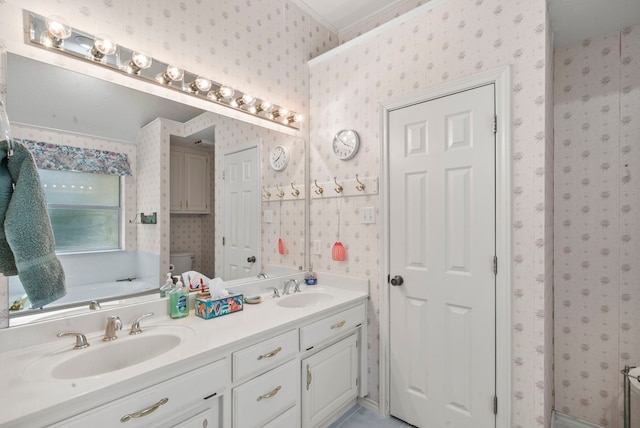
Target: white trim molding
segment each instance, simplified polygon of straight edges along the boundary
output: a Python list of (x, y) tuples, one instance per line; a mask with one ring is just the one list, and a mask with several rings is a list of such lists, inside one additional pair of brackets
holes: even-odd
[(498, 412), (496, 418), (496, 428), (509, 428), (511, 424), (511, 244), (511, 125), (511, 99), (510, 95), (511, 81), (511, 71), (509, 65), (480, 73), (458, 80), (418, 91), (389, 100), (380, 103), (380, 132), (381, 138), (380, 151), (380, 207), (380, 257), (381, 261), (379, 275), (381, 287), (380, 300), (380, 414), (389, 415), (389, 376), (390, 330), (389, 287), (386, 279), (389, 274), (390, 208), (388, 119), (391, 111), (488, 84), (495, 84), (495, 106), (497, 119), (496, 138), (496, 253), (499, 263), (496, 281), (496, 393), (498, 400)]

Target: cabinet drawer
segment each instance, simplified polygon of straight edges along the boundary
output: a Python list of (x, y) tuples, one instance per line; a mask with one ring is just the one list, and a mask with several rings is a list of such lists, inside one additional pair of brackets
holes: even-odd
[(253, 377), (281, 364), (296, 355), (298, 351), (298, 335), (297, 330), (293, 330), (256, 344), (233, 353), (233, 381), (235, 382)]
[(262, 428), (300, 428), (300, 417), (297, 406), (291, 408), (284, 413), (279, 416), (275, 419), (263, 426)]
[[(223, 391), (228, 382), (228, 366), (226, 358), (199, 368), (179, 376), (160, 383), (89, 411), (63, 422), (56, 426), (68, 428), (106, 428), (121, 427), (126, 428), (160, 426), (166, 421), (187, 410), (201, 404), (204, 398), (214, 393)], [(158, 406), (155, 410), (147, 413), (146, 416), (132, 417), (124, 422), (120, 419), (127, 415), (133, 415), (154, 407)]]
[(365, 321), (365, 305), (363, 304), (358, 306), (328, 317), (300, 329), (300, 349), (304, 351), (341, 334), (351, 329)]
[(293, 360), (233, 389), (233, 415), (234, 427), (241, 428), (250, 428), (261, 427), (282, 413), (287, 409), (297, 404), (300, 393), (300, 373), (298, 360)]

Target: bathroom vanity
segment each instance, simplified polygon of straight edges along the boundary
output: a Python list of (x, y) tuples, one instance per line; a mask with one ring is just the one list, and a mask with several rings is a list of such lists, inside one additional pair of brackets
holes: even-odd
[[(208, 320), (193, 316), (174, 321), (165, 314), (167, 300), (27, 326), (43, 343), (31, 344), (20, 339), (20, 327), (10, 330), (1, 338), (15, 341), (15, 349), (0, 353), (0, 376), (9, 383), (0, 393), (4, 411), (0, 413), (0, 427), (151, 427), (224, 427), (228, 428), (275, 427), (322, 427), (331, 423), (366, 393), (366, 359), (361, 344), (366, 335), (366, 318), (367, 280), (353, 280), (350, 287), (312, 286), (298, 293), (275, 298), (265, 294), (263, 304), (245, 305), (243, 311)], [(111, 315), (120, 316), (124, 325), (116, 341), (102, 342), (104, 331), (97, 328)], [(56, 333), (65, 330), (86, 332), (89, 348), (75, 349), (73, 337), (56, 338)], [(157, 316), (141, 321), (142, 334), (129, 335), (128, 328), (133, 320), (152, 309)]]

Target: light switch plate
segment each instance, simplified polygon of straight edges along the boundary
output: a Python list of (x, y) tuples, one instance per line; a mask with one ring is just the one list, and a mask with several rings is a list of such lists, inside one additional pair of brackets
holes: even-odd
[(273, 211), (271, 210), (265, 210), (263, 213), (265, 223), (272, 223), (273, 221)]
[(314, 247), (314, 254), (318, 255), (322, 254), (321, 242), (323, 242), (320, 240), (315, 240), (313, 241)]
[(374, 224), (375, 222), (375, 211), (374, 207), (360, 207), (359, 210), (360, 223), (363, 224)]

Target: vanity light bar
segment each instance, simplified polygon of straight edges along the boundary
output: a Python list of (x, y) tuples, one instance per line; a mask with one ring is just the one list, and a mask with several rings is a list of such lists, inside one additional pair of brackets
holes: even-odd
[(52, 52), (60, 53), (83, 61), (92, 63), (143, 81), (182, 92), (182, 93), (294, 129), (299, 129), (302, 116), (280, 105), (275, 105), (268, 101), (217, 82), (201, 75), (189, 72), (174, 64), (167, 64), (153, 58), (150, 54), (120, 46), (107, 36), (86, 33), (69, 26), (63, 19), (55, 16), (45, 17), (26, 10), (24, 12), (27, 42)]

